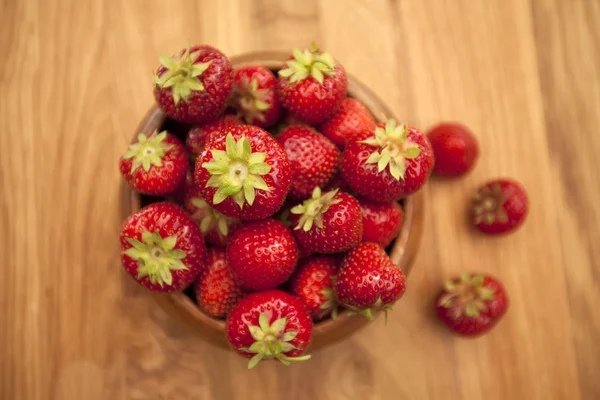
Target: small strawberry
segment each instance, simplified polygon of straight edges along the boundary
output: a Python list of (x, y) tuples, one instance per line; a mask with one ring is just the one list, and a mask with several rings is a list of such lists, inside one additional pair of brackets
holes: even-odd
[(320, 126), (319, 131), (341, 149), (351, 140), (364, 131), (372, 132), (375, 128), (376, 123), (375, 120), (367, 108), (357, 100), (352, 98), (344, 98), (339, 109), (326, 121)]
[(241, 125), (243, 124), (238, 118), (232, 115), (225, 115), (212, 121), (198, 125), (197, 125), (190, 129), (186, 136), (186, 149), (196, 158), (202, 151), (205, 144), (217, 136), (226, 134), (231, 127)]
[(427, 135), (433, 149), (435, 156), (435, 163), (433, 171), (436, 175), (448, 177), (457, 177), (463, 175), (472, 169), (478, 157), (479, 150), (477, 141), (467, 127), (456, 123), (442, 123), (431, 129)]
[(261, 66), (251, 66), (242, 68), (235, 70), (232, 103), (237, 112), (239, 118), (244, 120), (248, 124), (254, 125), (262, 128), (266, 128), (271, 126), (278, 121), (281, 115), (281, 107), (277, 98), (275, 88), (277, 79), (269, 69)]
[(363, 132), (347, 145), (343, 153), (341, 167), (343, 177), (355, 192), (373, 201), (395, 201), (404, 198), (420, 189), (430, 175), (434, 162), (433, 151), (427, 137), (418, 130), (403, 124), (399, 125), (391, 118), (386, 124), (378, 124), (374, 132)]
[(526, 192), (518, 182), (508, 179), (497, 179), (488, 182), (479, 188), (473, 198), (471, 205), (471, 214), (474, 225), (482, 232), (488, 234), (503, 234), (517, 229), (524, 221), (528, 213), (528, 198)]
[(248, 222), (237, 229), (233, 234), (227, 246), (227, 261), (245, 288), (257, 291), (272, 289), (287, 281), (293, 272), (298, 260), (298, 247), (291, 231), (284, 223), (274, 219), (267, 219), (263, 220)]
[(207, 252), (206, 267), (201, 270), (194, 284), (194, 290), (197, 302), (200, 308), (210, 315), (218, 318), (225, 317), (230, 310), (244, 297), (245, 292), (237, 282), (233, 272), (227, 263), (225, 250), (218, 248), (209, 248)]
[(327, 254), (345, 252), (360, 242), (363, 230), (360, 206), (357, 200), (349, 194), (335, 190), (322, 194), (321, 189), (317, 187), (313, 191), (311, 198), (292, 208), (290, 219), (294, 227), (294, 234), (300, 245), (309, 251)]
[(346, 306), (352, 310), (360, 313), (370, 319), (374, 319), (376, 312), (381, 311), (387, 312), (392, 306), (403, 294), (405, 290), (405, 277), (401, 269), (393, 263), (385, 252), (379, 245), (372, 243), (361, 243), (347, 254), (343, 261), (334, 284), (334, 290), (339, 303)]
[(276, 138), (286, 153), (291, 165), (292, 173), (292, 186), (290, 192), (290, 196), (299, 199), (304, 199), (309, 197), (315, 187), (323, 187), (337, 173), (340, 156), (340, 152), (333, 143), (310, 127), (306, 126), (293, 126), (287, 128)]
[(244, 125), (230, 128), (227, 135), (217, 137), (207, 144), (203, 152), (197, 159), (195, 173), (195, 182), (201, 188), (203, 197), (213, 208), (227, 216), (243, 219), (262, 219), (272, 215), (281, 207), (291, 186), (291, 169), (286, 154), (278, 143), (268, 133), (257, 127)]
[(458, 278), (446, 282), (443, 289), (437, 297), (435, 305), (438, 318), (453, 331), (461, 335), (473, 337), (486, 333), (493, 328), (506, 311), (508, 307), (508, 297), (501, 283), (493, 277), (486, 275), (473, 275), (465, 273)]
[(210, 46), (202, 45), (185, 49), (173, 57), (165, 56), (159, 57), (160, 64), (154, 76), (154, 94), (158, 105), (165, 114), (174, 120), (185, 123), (195, 123), (209, 121), (215, 118), (224, 111), (233, 83), (233, 68), (226, 56), (218, 50)]
[(143, 133), (139, 134), (136, 142), (129, 146), (129, 150), (121, 157), (119, 165), (120, 171), (130, 186), (140, 193), (153, 196), (165, 196), (171, 194), (177, 190), (185, 179), (188, 168), (188, 161), (184, 146), (175, 136), (165, 131), (159, 133), (155, 132), (148, 137)]
[(312, 50), (306, 50), (294, 49), (292, 57), (278, 73), (277, 92), (283, 107), (296, 115), (302, 120), (310, 124), (315, 125), (322, 123), (334, 113), (340, 105), (345, 96), (347, 88), (347, 77), (344, 68), (328, 53), (322, 52), (314, 44)]
[(120, 239), (121, 247), (121, 261), (125, 269), (138, 283), (154, 292), (174, 292), (181, 291), (189, 286), (196, 277), (203, 266), (206, 250), (203, 238), (197, 225), (181, 207), (171, 203), (160, 202), (152, 204), (131, 215), (124, 223), (121, 229)]
[(293, 296), (280, 290), (272, 290), (248, 295), (235, 305), (227, 317), (225, 330), (227, 339), (234, 350), (245, 357), (250, 358), (248, 369), (254, 368), (262, 359), (276, 359), (286, 365), (296, 361), (302, 361), (310, 359), (310, 355), (304, 355), (311, 342), (313, 325), (310, 316), (301, 302)]
[(338, 259), (330, 256), (316, 256), (302, 260), (294, 274), (290, 280), (290, 290), (292, 294), (299, 298), (304, 305), (311, 316), (315, 321), (321, 320), (331, 314), (334, 320), (337, 314), (337, 302), (334, 295), (332, 278), (336, 273), (340, 263)]
[(401, 206), (396, 202), (388, 202), (384, 203), (376, 202), (363, 198), (357, 198), (360, 204), (362, 214), (363, 228), (362, 242), (374, 242), (384, 248), (385, 248), (397, 237), (401, 229), (403, 212)]

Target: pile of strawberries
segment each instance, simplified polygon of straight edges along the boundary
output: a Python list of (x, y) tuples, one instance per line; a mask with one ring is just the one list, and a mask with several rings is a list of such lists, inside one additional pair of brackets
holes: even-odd
[[(337, 315), (339, 309), (373, 319), (379, 311), (387, 312), (405, 291), (405, 276), (384, 251), (400, 232), (403, 214), (401, 200), (421, 189), (434, 169), (441, 175), (457, 176), (469, 171), (477, 157), (477, 144), (467, 130), (446, 125), (431, 134), (431, 142), (419, 129), (391, 120), (378, 124), (365, 106), (347, 95), (347, 77), (343, 66), (328, 53), (316, 48), (295, 51), (276, 72), (257, 65), (234, 70), (227, 56), (207, 45), (188, 48), (171, 57), (162, 56), (154, 77), (154, 96), (159, 107), (169, 119), (185, 126), (185, 137), (166, 130), (149, 135), (141, 133), (120, 160), (120, 172), (134, 190), (152, 199), (150, 204), (130, 216), (123, 224), (120, 236), (123, 268), (139, 283), (153, 292), (179, 292), (190, 288), (200, 309), (216, 318), (226, 318), (226, 336), (234, 350), (250, 359), (249, 368), (263, 359), (276, 359), (286, 364), (311, 358), (305, 353), (311, 341), (313, 323)], [(473, 209), (474, 222), (486, 233), (499, 233), (518, 227), (526, 213), (526, 198), (521, 188), (512, 181), (492, 182), (481, 189)], [(487, 317), (504, 290), (486, 277), (465, 275), (447, 285), (437, 304), (454, 321)]]

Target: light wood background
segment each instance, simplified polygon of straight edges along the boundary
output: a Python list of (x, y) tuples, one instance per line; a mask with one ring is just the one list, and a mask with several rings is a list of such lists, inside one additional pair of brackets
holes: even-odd
[[(0, 286), (0, 399), (170, 399), (441, 399), (600, 399), (600, 178), (600, 0), (442, 0), (166, 1), (0, 0), (0, 189), (0, 252), (2, 263)], [(426, 189), (428, 214), (422, 247), (404, 299), (398, 304), (386, 328), (381, 319), (347, 341), (317, 353), (310, 362), (287, 368), (269, 362), (247, 373), (244, 359), (201, 342), (157, 308), (147, 295), (120, 272), (117, 234), (121, 223), (118, 159), (151, 103), (151, 74), (160, 53), (172, 53), (189, 44), (209, 43), (232, 55), (246, 51), (284, 49), (308, 45), (314, 38), (390, 105), (399, 118), (426, 129), (441, 120), (458, 120), (470, 126), (480, 141), (482, 156), (474, 172), (464, 179), (450, 182), (432, 180)], [(475, 341), (455, 338), (435, 323), (430, 304), (441, 281), (466, 269), (491, 273), (504, 280), (512, 302), (504, 321), (490, 334)], [(463, 209), (472, 190), (485, 179), (502, 175), (518, 178), (528, 190), (532, 210), (526, 225), (516, 234), (501, 238), (482, 237), (466, 229)]]

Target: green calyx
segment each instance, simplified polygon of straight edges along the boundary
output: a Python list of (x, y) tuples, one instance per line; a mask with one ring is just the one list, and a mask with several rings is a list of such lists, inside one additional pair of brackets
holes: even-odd
[(244, 119), (248, 124), (256, 120), (263, 122), (265, 121), (264, 111), (268, 110), (270, 106), (265, 100), (268, 93), (268, 89), (258, 89), (258, 81), (255, 79), (250, 80), (246, 75), (241, 80), (240, 85), (235, 85), (233, 96), (233, 101), (238, 110), (238, 117)]
[(299, 214), (301, 216), (295, 230), (301, 229), (306, 232), (310, 230), (314, 225), (319, 229), (323, 229), (323, 214), (333, 205), (343, 201), (340, 199), (336, 199), (335, 197), (339, 189), (335, 189), (322, 195), (321, 189), (319, 187), (315, 187), (312, 193), (312, 197), (301, 204), (296, 206), (291, 209), (291, 214)]
[(440, 306), (452, 310), (452, 314), (455, 319), (459, 319), (463, 315), (470, 318), (478, 318), (481, 312), (487, 312), (488, 308), (486, 302), (496, 299), (494, 290), (483, 286), (484, 280), (484, 275), (476, 275), (472, 276), (468, 273), (463, 273), (458, 281), (449, 281), (445, 282), (444, 287), (446, 293), (440, 297), (438, 304)]
[(182, 250), (174, 248), (177, 242), (177, 235), (162, 238), (157, 232), (151, 233), (145, 229), (142, 233), (142, 241), (126, 237), (126, 241), (134, 247), (124, 250), (124, 254), (139, 262), (137, 273), (137, 278), (140, 279), (147, 276), (152, 283), (162, 286), (167, 285), (172, 285), (172, 271), (189, 269), (181, 260), (186, 257), (186, 253)]
[(172, 57), (163, 55), (159, 57), (159, 63), (167, 70), (159, 76), (154, 74), (154, 83), (158, 89), (172, 88), (172, 97), (176, 106), (180, 100), (188, 101), (192, 91), (204, 91), (205, 88), (199, 77), (207, 70), (210, 65), (211, 61), (203, 63), (195, 63), (200, 54), (199, 50), (190, 53), (189, 47), (181, 56)]
[(145, 171), (148, 172), (151, 166), (162, 167), (162, 158), (173, 146), (165, 142), (167, 135), (167, 130), (157, 134), (156, 130), (149, 138), (143, 133), (138, 134), (137, 142), (129, 146), (129, 150), (123, 155), (123, 159), (133, 159), (130, 173), (134, 173), (141, 165)]
[(404, 179), (406, 168), (406, 159), (413, 159), (419, 156), (420, 152), (419, 146), (408, 139), (408, 126), (404, 124), (398, 125), (395, 120), (389, 119), (386, 124), (385, 128), (375, 127), (375, 137), (360, 142), (368, 145), (377, 147), (378, 149), (372, 152), (366, 161), (367, 164), (377, 164), (378, 173), (382, 171), (389, 166), (390, 174), (397, 180)]
[(307, 49), (302, 50), (298, 49), (293, 49), (293, 59), (286, 62), (286, 68), (280, 70), (278, 74), (283, 77), (289, 77), (291, 83), (302, 81), (308, 77), (312, 77), (322, 85), (323, 83), (324, 75), (331, 76), (335, 75), (335, 70), (336, 62), (330, 53), (321, 53), (314, 42), (311, 51)]
[(219, 234), (224, 237), (228, 236), (229, 230), (229, 224), (237, 220), (234, 218), (228, 217), (222, 214), (213, 208), (202, 198), (194, 197), (190, 201), (193, 206), (197, 209), (192, 215), (192, 217), (198, 224), (204, 237), (209, 232), (214, 230), (216, 228)]
[(229, 132), (226, 137), (226, 150), (211, 150), (213, 161), (201, 164), (211, 175), (205, 187), (213, 187), (217, 189), (213, 197), (213, 204), (219, 204), (231, 196), (241, 209), (246, 204), (253, 205), (257, 190), (272, 191), (261, 176), (270, 173), (271, 165), (265, 163), (266, 153), (262, 152), (252, 152), (248, 138), (243, 136), (237, 142)]
[(297, 348), (289, 342), (296, 338), (298, 333), (294, 331), (285, 331), (287, 324), (287, 317), (280, 318), (269, 324), (269, 319), (266, 314), (261, 312), (259, 316), (259, 326), (247, 325), (251, 335), (255, 341), (249, 348), (245, 348), (239, 349), (247, 352), (256, 354), (250, 360), (248, 364), (248, 369), (251, 369), (264, 359), (277, 359), (285, 365), (290, 365), (291, 362), (304, 361), (310, 359), (311, 355), (306, 355), (298, 357), (289, 357), (284, 354)]
[(388, 312), (394, 310), (391, 304), (384, 305), (382, 300), (379, 297), (376, 302), (370, 307), (362, 309), (358, 309), (350, 307), (349, 315), (354, 315), (359, 314), (363, 316), (372, 321), (377, 317), (377, 312), (383, 311), (385, 315), (385, 323), (387, 326), (388, 320)]
[(503, 206), (507, 199), (503, 194), (500, 184), (496, 183), (490, 186), (492, 187), (486, 185), (474, 195), (472, 207), (474, 220), (475, 224), (483, 223), (489, 225), (497, 221), (504, 223), (508, 221), (508, 215)]
[(336, 297), (333, 288), (326, 288), (328, 289), (323, 289), (320, 293), (324, 296), (326, 300), (321, 304), (320, 309), (325, 313), (331, 312), (331, 317), (334, 321), (338, 315), (338, 305)]

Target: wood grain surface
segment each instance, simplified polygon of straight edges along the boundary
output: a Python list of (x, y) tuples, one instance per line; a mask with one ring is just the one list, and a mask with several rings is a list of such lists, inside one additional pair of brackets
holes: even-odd
[[(600, 134), (600, 1), (596, 0), (316, 0), (292, 1), (176, 0), (170, 1), (0, 0), (0, 189), (0, 252), (4, 271), (0, 283), (0, 399), (151, 399), (419, 399), (600, 399), (600, 246)], [(373, 90), (404, 120), (426, 129), (441, 120), (458, 120), (470, 126), (480, 141), (482, 156), (472, 174), (458, 181), (432, 180), (425, 190), (428, 213), (421, 250), (404, 299), (398, 303), (387, 327), (381, 319), (342, 343), (315, 353), (311, 361), (287, 368), (269, 362), (248, 373), (242, 358), (202, 342), (158, 308), (148, 295), (121, 273), (117, 237), (121, 221), (120, 179), (116, 162), (151, 102), (151, 73), (159, 54), (172, 53), (189, 44), (210, 43), (231, 55), (254, 50), (284, 50), (316, 40)], [(488, 335), (476, 340), (456, 339), (434, 321), (431, 303), (441, 281), (466, 269), (491, 273), (505, 281), (512, 304), (502, 323)], [(513, 235), (495, 239), (475, 234), (466, 226), (464, 208), (472, 190), (487, 178), (506, 175), (520, 180), (530, 195), (532, 210), (525, 227)]]

